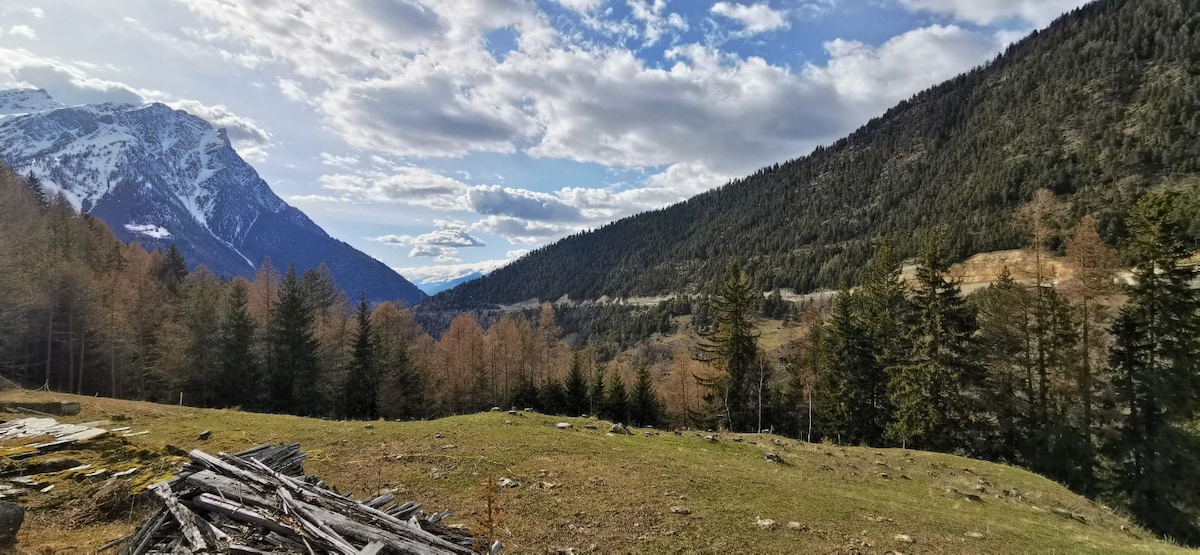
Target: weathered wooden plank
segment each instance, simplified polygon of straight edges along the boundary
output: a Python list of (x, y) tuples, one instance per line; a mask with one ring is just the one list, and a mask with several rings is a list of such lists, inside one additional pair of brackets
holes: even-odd
[(198, 517), (186, 507), (182, 505), (165, 483), (152, 488), (154, 492), (163, 502), (165, 506), (170, 512), (180, 527), (185, 539), (193, 550), (202, 551), (208, 548), (208, 543), (204, 538), (197, 523)]
[(301, 533), (293, 528), (259, 513), (254, 507), (229, 500), (223, 499), (208, 493), (203, 493), (190, 500), (196, 507), (222, 514), (232, 519), (270, 530), (285, 536), (302, 537)]
[(372, 541), (365, 546), (362, 550), (358, 551), (358, 555), (378, 555), (386, 546), (383, 542), (375, 540), (377, 541)]
[(277, 493), (284, 505), (291, 509), (300, 522), (301, 526), (310, 533), (329, 543), (336, 549), (345, 555), (354, 555), (359, 551), (338, 534), (326, 526), (309, 511), (291, 497), (290, 493), (285, 488), (279, 488)]

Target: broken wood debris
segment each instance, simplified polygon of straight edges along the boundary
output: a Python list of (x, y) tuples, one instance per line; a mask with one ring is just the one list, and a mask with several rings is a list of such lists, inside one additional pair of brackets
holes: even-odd
[(296, 444), (284, 445), (263, 445), (238, 453), (213, 456), (196, 449), (189, 454), (190, 462), (169, 482), (156, 486), (154, 492), (163, 504), (134, 534), (108, 546), (125, 545), (123, 553), (134, 555), (184, 552), (197, 553), (251, 553), (288, 552), (349, 554), (368, 553), (473, 554), (477, 539), (466, 529), (441, 525), (449, 510), (425, 516), (416, 502), (396, 503), (394, 494), (385, 494), (358, 501), (325, 486), (320, 480), (303, 474), (302, 463), (306, 456)]
[(84, 442), (108, 434), (108, 430), (78, 424), (61, 424), (52, 418), (26, 418), (0, 424), (0, 440), (13, 440), (45, 437), (49, 440), (30, 444), (0, 448), (0, 455), (16, 460), (59, 449), (78, 442)]

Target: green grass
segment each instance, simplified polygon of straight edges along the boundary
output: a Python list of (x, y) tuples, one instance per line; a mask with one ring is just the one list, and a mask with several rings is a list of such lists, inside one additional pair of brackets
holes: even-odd
[[(521, 487), (500, 490), (502, 520), (497, 534), (514, 554), (573, 548), (603, 552), (774, 553), (819, 552), (992, 553), (1164, 553), (1183, 551), (1130, 524), (1128, 520), (1091, 502), (1042, 477), (1011, 467), (934, 453), (807, 444), (768, 435), (723, 435), (714, 444), (692, 433), (634, 431), (634, 436), (608, 436), (606, 423), (531, 414), (486, 413), (421, 422), (341, 422), (26, 392), (5, 392), (0, 398), (31, 397), (82, 401), (85, 412), (71, 420), (93, 420), (120, 413), (130, 419), (122, 424), (152, 433), (130, 439), (145, 447), (235, 451), (264, 442), (299, 442), (310, 455), (306, 470), (359, 497), (392, 488), (400, 498), (417, 500), (430, 510), (452, 509), (452, 521), (477, 529), (488, 475), (518, 480)], [(137, 520), (62, 527), (51, 509), (35, 515), (20, 538), (24, 549), (47, 545), (96, 546), (132, 527)], [(788, 463), (785, 467), (763, 460), (763, 452), (777, 453)], [(1083, 517), (1086, 523), (1054, 513), (1056, 507)], [(778, 525), (764, 531), (755, 520), (772, 518)], [(196, 439), (206, 428), (214, 431), (210, 441)], [(575, 428), (559, 431), (553, 424), (570, 421)], [(677, 505), (689, 508), (689, 516), (671, 512)], [(978, 493), (980, 501), (968, 500), (961, 492)], [(788, 529), (788, 522), (800, 522), (803, 530)], [(896, 540), (898, 533), (911, 537), (912, 543)]]

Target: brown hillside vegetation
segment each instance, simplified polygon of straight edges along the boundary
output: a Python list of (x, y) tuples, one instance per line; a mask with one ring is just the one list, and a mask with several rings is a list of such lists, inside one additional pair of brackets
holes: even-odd
[[(769, 435), (723, 434), (713, 443), (696, 434), (633, 430), (633, 435), (609, 435), (607, 424), (584, 418), (561, 419), (530, 413), (494, 412), (417, 422), (341, 422), (24, 391), (6, 391), (0, 400), (66, 400), (82, 402), (83, 411), (70, 422), (123, 416), (125, 425), (151, 432), (127, 439), (148, 453), (201, 448), (209, 452), (235, 451), (266, 442), (299, 442), (310, 455), (305, 470), (358, 497), (386, 490), (422, 503), (431, 510), (453, 509), (450, 522), (481, 531), (488, 477), (516, 480), (517, 486), (499, 488), (500, 520), (495, 532), (511, 553), (543, 553), (574, 548), (581, 552), (652, 552), (871, 553), (892, 551), (930, 553), (1166, 553), (1184, 551), (1156, 539), (1122, 517), (1043, 478), (1012, 467), (939, 454), (897, 449), (845, 448), (827, 444), (808, 444)], [(40, 503), (33, 493), (21, 503), (34, 504), (17, 544), (21, 552), (89, 551), (132, 530), (149, 509), (146, 504), (130, 504), (130, 511), (88, 520), (67, 518), (90, 500), (63, 498), (59, 507)], [(764, 460), (766, 452), (777, 454), (785, 465)], [(207, 442), (197, 438), (202, 430), (213, 430)], [(570, 422), (572, 429), (556, 429), (557, 422)]]

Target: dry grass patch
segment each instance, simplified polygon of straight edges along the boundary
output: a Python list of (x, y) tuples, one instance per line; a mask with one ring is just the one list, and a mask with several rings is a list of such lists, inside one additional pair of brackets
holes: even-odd
[[(715, 444), (691, 433), (607, 435), (608, 426), (597, 421), (497, 412), (417, 422), (344, 422), (156, 405), (117, 400), (8, 391), (0, 399), (21, 396), (81, 401), (83, 410), (77, 422), (121, 414), (128, 425), (152, 432), (129, 441), (152, 451), (168, 445), (184, 450), (234, 451), (269, 442), (298, 442), (311, 455), (304, 468), (340, 489), (364, 496), (387, 490), (421, 503), (429, 510), (452, 509), (451, 522), (481, 530), (480, 523), (498, 515), (487, 510), (488, 477), (517, 481), (518, 486), (497, 488), (491, 501), (502, 508), (494, 532), (511, 553), (543, 553), (572, 547), (583, 552), (787, 553), (802, 552), (1009, 553), (1166, 553), (1180, 550), (1131, 525), (1127, 520), (1039, 476), (1015, 468), (946, 455), (904, 450), (879, 450), (804, 443), (767, 435), (722, 435)], [(24, 549), (70, 545), (93, 548), (128, 531), (136, 518), (71, 528), (61, 526), (64, 507), (31, 507), (31, 519), (19, 538)], [(786, 465), (764, 460), (765, 452), (776, 453)], [(1083, 521), (1053, 512), (1057, 507), (1079, 516)], [(570, 430), (555, 429), (559, 420), (574, 424)], [(197, 439), (203, 430), (214, 431), (209, 441)]]

